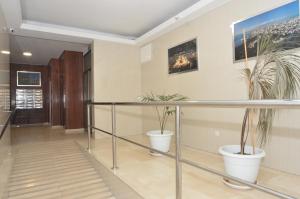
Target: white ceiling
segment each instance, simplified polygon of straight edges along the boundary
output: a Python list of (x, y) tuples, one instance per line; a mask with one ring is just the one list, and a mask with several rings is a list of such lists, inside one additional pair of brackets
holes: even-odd
[(191, 20), (206, 13), (215, 8), (223, 5), (232, 0), (133, 0), (0, 0), (0, 3), (6, 19), (8, 28), (13, 28), (14, 32), (11, 34), (17, 35), (41, 38), (84, 43), (89, 44), (95, 39), (135, 45), (143, 45), (158, 37)]
[(45, 23), (73, 27), (101, 32), (103, 32), (135, 38), (140, 36), (172, 17), (199, 1), (200, 0), (174, 0), (170, 1), (164, 0), (74, 0), (22, 0), (21, 2), (22, 16), (24, 20), (37, 21)]
[[(95, 39), (141, 46), (195, 18), (200, 16), (232, 0), (0, 0), (0, 5), (4, 13), (7, 24), (6, 28), (15, 30), (11, 34), (11, 62), (17, 63), (39, 65), (46, 65), (51, 58), (56, 58), (61, 54), (63, 50), (70, 50), (86, 52), (90, 44)], [(25, 57), (21, 54), (25, 51), (30, 51), (34, 55), (31, 57)]]
[[(10, 61), (12, 63), (26, 64), (35, 65), (47, 65), (51, 58), (58, 58), (64, 50), (69, 50), (73, 51), (86, 52), (88, 51), (88, 45), (86, 44), (73, 43), (69, 42), (51, 40), (41, 39), (36, 38), (11, 35), (10, 40), (10, 52), (11, 50)], [(25, 51), (29, 51), (32, 53), (32, 57), (26, 57), (21, 54)]]

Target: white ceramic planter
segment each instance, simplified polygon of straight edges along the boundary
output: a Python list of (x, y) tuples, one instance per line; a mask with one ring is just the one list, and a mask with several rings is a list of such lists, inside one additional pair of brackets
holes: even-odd
[(246, 146), (245, 149), (245, 153), (251, 155), (242, 155), (238, 154), (240, 151), (240, 146), (238, 145), (226, 145), (228, 146), (223, 146), (219, 148), (219, 153), (223, 155), (225, 167), (225, 172), (230, 175), (250, 182), (255, 183), (258, 175), (260, 166), (261, 160), (265, 155), (265, 154), (264, 150), (257, 148), (255, 149), (255, 153), (253, 156), (252, 151), (253, 148), (250, 146)]
[(160, 151), (164, 152), (168, 152), (170, 148), (170, 145), (172, 137), (175, 134), (172, 132), (167, 130), (166, 129), (162, 135), (160, 130), (152, 130), (154, 131), (149, 131), (145, 134), (150, 137), (150, 143), (151, 147)]

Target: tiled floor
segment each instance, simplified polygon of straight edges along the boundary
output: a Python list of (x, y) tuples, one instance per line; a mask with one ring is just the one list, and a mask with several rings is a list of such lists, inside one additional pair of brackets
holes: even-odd
[[(167, 157), (155, 157), (150, 155), (148, 151), (123, 141), (118, 141), (118, 164), (119, 168), (116, 173), (120, 178), (146, 199), (175, 199), (175, 173), (174, 160)], [(255, 190), (241, 191), (232, 189), (224, 185), (221, 178), (195, 168), (183, 164), (183, 198), (186, 199), (225, 199), (266, 199), (275, 197), (266, 194)], [(25, 143), (30, 143), (34, 140), (39, 141), (75, 140), (85, 147), (87, 146), (87, 141), (85, 135), (81, 134), (66, 135), (59, 129), (52, 129), (45, 127), (31, 127), (29, 128), (19, 128), (12, 131), (14, 144), (21, 145)], [(266, 168), (262, 168), (259, 177), (259, 183), (264, 185), (284, 192), (294, 196), (300, 199), (300, 176), (293, 175), (286, 173)], [(183, 147), (183, 154), (184, 158), (189, 159), (202, 164), (221, 171), (223, 170), (222, 158), (218, 155), (192, 149), (187, 147)], [(103, 165), (110, 169), (112, 165), (111, 138), (94, 139), (92, 144), (93, 148), (92, 153)], [(142, 143), (147, 144), (147, 139), (141, 135), (136, 136), (130, 136), (129, 138)], [(129, 197), (122, 197), (126, 199)]]

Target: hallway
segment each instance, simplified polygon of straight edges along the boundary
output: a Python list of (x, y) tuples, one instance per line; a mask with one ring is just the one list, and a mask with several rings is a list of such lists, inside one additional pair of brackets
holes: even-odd
[(300, 0), (176, 0), (172, 1), (142, 0), (107, 1), (103, 0), (0, 0), (0, 199), (94, 198), (119, 199), (264, 199), (282, 198), (287, 199), (300, 199), (300, 23)]
[[(155, 199), (159, 198), (170, 199), (174, 198), (174, 181), (175, 175), (174, 160), (166, 157), (155, 157), (150, 155), (148, 151), (132, 144), (118, 141), (117, 145), (118, 169), (114, 176), (112, 170), (111, 138), (107, 137), (92, 140), (92, 150), (90, 155), (85, 150), (87, 143), (87, 136), (83, 133), (66, 134), (62, 128), (53, 128), (46, 126), (31, 126), (11, 129), (13, 163), (5, 198), (10, 199), (45, 198), (111, 198), (131, 199), (138, 198)], [(262, 198), (275, 198), (271, 196), (255, 190), (236, 190), (229, 188), (223, 184), (221, 178), (183, 164), (183, 195), (185, 199), (204, 198), (208, 199), (223, 198), (243, 198), (247, 199)], [(300, 184), (300, 177), (264, 167), (261, 171), (259, 179), (259, 184), (300, 197), (300, 192), (292, 184)], [(222, 160), (220, 156), (184, 146), (182, 152), (184, 158), (190, 159), (217, 170), (222, 171)], [(147, 141), (143, 135), (126, 136), (133, 141), (147, 145)], [(173, 145), (170, 153), (175, 151)]]

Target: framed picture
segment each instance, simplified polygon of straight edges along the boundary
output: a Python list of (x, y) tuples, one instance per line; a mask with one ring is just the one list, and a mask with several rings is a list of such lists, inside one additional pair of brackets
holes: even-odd
[(248, 58), (255, 57), (257, 54), (257, 40), (260, 35), (265, 34), (271, 34), (279, 41), (285, 39), (289, 40), (294, 44), (293, 48), (297, 48), (300, 47), (299, 42), (300, 38), (299, 36), (300, 32), (299, 25), (299, 0), (296, 0), (289, 3), (269, 11), (263, 13), (245, 20), (234, 23), (232, 27), (233, 31), (233, 39), (234, 61), (237, 61), (245, 59), (244, 41), (243, 36), (243, 32), (245, 32), (246, 43), (247, 49)]
[(197, 38), (193, 39), (178, 45), (169, 49), (168, 50), (168, 72), (169, 74), (180, 73), (198, 70), (198, 61), (197, 42)]
[(23, 71), (17, 71), (17, 86), (25, 86), (40, 87), (41, 85), (41, 72)]

